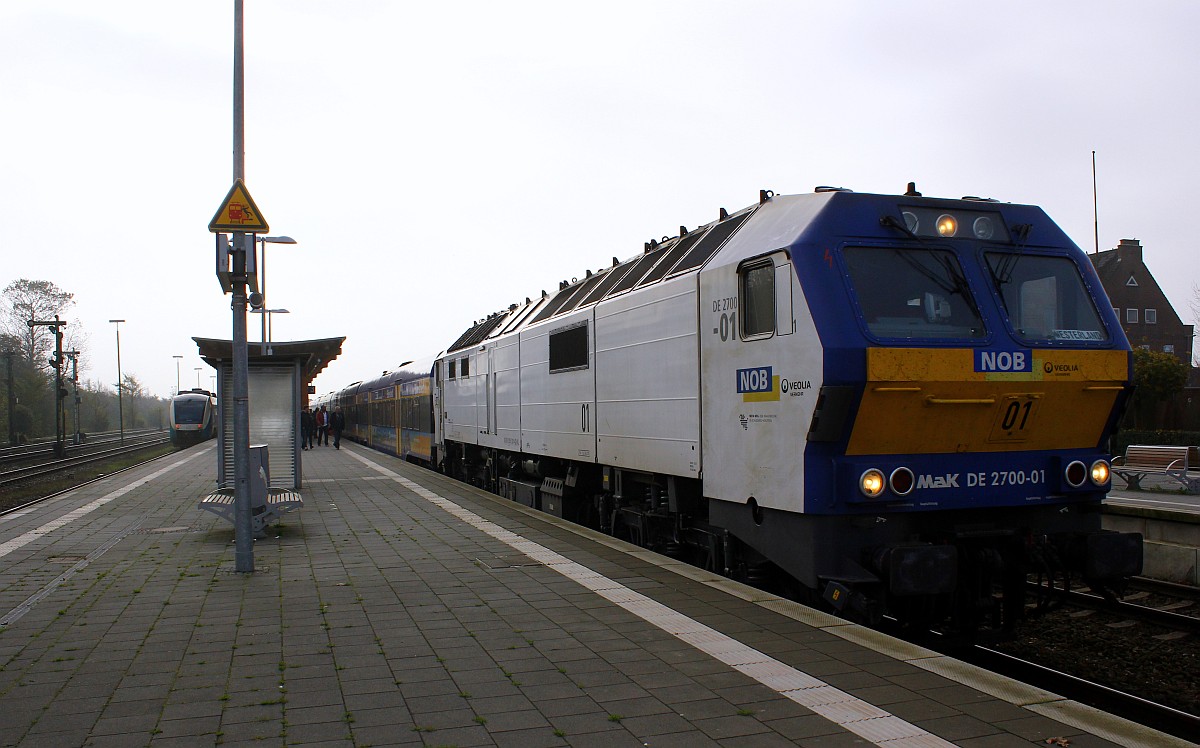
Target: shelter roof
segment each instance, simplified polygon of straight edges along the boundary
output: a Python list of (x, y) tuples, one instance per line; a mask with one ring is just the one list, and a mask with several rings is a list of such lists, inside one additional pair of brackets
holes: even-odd
[[(251, 365), (276, 362), (299, 362), (304, 384), (311, 383), (322, 370), (341, 353), (341, 346), (347, 338), (343, 337), (300, 341), (274, 341), (267, 343), (265, 352), (261, 343), (251, 342), (247, 343), (248, 359)], [(202, 359), (209, 365), (216, 369), (221, 362), (232, 362), (232, 341), (193, 337)]]

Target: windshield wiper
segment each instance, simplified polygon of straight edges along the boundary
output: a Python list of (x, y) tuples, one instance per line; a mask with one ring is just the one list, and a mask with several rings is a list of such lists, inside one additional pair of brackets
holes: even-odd
[(907, 262), (947, 293), (960, 295), (970, 301), (969, 286), (965, 277), (955, 262), (945, 255), (946, 249), (927, 241), (910, 230), (907, 225), (890, 215), (884, 215), (880, 221), (882, 226), (897, 229), (930, 251), (933, 258), (952, 281), (948, 284), (945, 279), (932, 270), (926, 267), (908, 253), (896, 248), (892, 250), (900, 255)]
[(1014, 247), (1013, 252), (1005, 254), (998, 268), (994, 268), (991, 262), (988, 262), (989, 270), (995, 283), (1001, 288), (1011, 281), (1017, 265), (1023, 253), (1023, 249), (1033, 228), (1031, 224), (1018, 224), (1009, 228), (1018, 240)]

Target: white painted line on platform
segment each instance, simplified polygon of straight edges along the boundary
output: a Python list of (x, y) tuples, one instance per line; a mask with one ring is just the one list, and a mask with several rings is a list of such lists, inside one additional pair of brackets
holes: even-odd
[(873, 744), (890, 748), (952, 748), (953, 744), (866, 702), (831, 686), (812, 676), (767, 655), (528, 539), (514, 533), (409, 480), (351, 451), (349, 455), (470, 525), (526, 554), (651, 624), (689, 644)]

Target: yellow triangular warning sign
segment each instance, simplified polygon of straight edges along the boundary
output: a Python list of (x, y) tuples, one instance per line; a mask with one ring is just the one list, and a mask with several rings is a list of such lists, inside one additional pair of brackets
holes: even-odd
[(215, 233), (226, 231), (254, 233), (267, 233), (270, 227), (262, 216), (241, 179), (237, 179), (209, 224), (209, 231)]

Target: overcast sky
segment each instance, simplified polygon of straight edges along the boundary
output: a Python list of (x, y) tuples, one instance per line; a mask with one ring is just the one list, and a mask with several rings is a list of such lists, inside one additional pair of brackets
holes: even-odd
[[(762, 187), (790, 195), (824, 184), (897, 195), (912, 180), (926, 196), (977, 195), (1042, 206), (1086, 252), (1094, 249), (1092, 151), (1098, 163), (1099, 248), (1140, 238), (1149, 265), (1185, 323), (1199, 278), (1192, 199), (1200, 161), (1197, 145), (1200, 4), (1193, 2), (727, 2), (640, 0), (633, 2), (429, 2), (245, 0), (246, 185), (274, 234), (291, 235), (299, 244), (267, 248), (267, 306), (291, 311), (274, 317), (275, 340), (347, 336), (342, 355), (315, 382), (322, 393), (444, 349), (475, 319), (641, 251), (643, 243), (754, 203)], [(121, 365), (156, 394), (175, 389), (178, 354), (184, 389), (195, 385), (200, 361), (192, 336), (230, 338), (232, 313), (214, 275), (214, 243), (207, 226), (231, 186), (233, 2), (9, 0), (0, 5), (0, 198), (5, 218), (0, 288), (18, 278), (49, 280), (75, 295), (74, 333), (86, 335), (87, 379), (116, 382), (115, 318), (121, 318)], [(258, 316), (249, 315), (252, 342), (259, 339)]]

